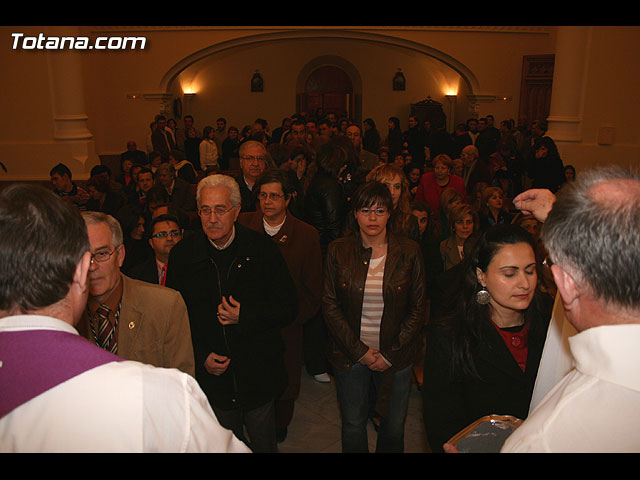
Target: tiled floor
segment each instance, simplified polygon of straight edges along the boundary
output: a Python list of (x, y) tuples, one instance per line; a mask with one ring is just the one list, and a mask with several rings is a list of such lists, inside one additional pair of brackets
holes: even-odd
[[(336, 394), (335, 381), (332, 377), (330, 384), (318, 383), (303, 370), (300, 395), (296, 403), (293, 419), (289, 427), (286, 440), (278, 445), (279, 453), (341, 453), (340, 429), (340, 413)], [(411, 390), (408, 414), (405, 426), (405, 453), (430, 453), (425, 434), (422, 413), (422, 396), (414, 383)], [(368, 425), (369, 447), (371, 452), (375, 451), (376, 433), (370, 421)]]

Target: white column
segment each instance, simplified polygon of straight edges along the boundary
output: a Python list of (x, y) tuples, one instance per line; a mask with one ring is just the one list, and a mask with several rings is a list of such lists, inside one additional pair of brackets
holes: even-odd
[(592, 27), (584, 26), (563, 26), (557, 28), (557, 40), (550, 111), (548, 119), (549, 127), (547, 134), (557, 141), (579, 142), (582, 138), (582, 131), (583, 109), (588, 58)]
[[(54, 139), (64, 141), (89, 140), (93, 138), (87, 124), (88, 119), (85, 108), (84, 99), (84, 91), (80, 53), (71, 49), (47, 51), (54, 126)], [(80, 36), (77, 27), (49, 27), (46, 32), (51, 36)]]

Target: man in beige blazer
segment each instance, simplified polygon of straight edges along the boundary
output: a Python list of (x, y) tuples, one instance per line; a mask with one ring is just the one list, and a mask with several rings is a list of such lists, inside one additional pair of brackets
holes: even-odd
[(194, 376), (194, 358), (187, 310), (181, 295), (176, 291), (159, 285), (155, 285), (129, 278), (120, 272), (125, 253), (120, 225), (113, 217), (97, 212), (83, 212), (91, 249), (91, 264), (89, 270), (89, 296), (85, 312), (77, 327), (80, 334), (105, 349), (123, 358), (166, 368), (175, 368)]

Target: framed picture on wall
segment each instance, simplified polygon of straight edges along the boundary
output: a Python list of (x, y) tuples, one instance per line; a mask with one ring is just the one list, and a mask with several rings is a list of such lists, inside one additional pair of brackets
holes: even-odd
[(258, 70), (257, 69), (251, 80), (251, 92), (263, 92), (264, 86), (263, 80)]
[(403, 73), (402, 73), (401, 69), (398, 69), (393, 79), (393, 90), (396, 91), (405, 91), (406, 89), (406, 80)]

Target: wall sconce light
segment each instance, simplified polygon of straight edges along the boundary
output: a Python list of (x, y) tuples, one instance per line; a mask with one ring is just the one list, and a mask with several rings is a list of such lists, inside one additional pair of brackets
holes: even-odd
[(188, 91), (184, 93), (184, 106), (187, 113), (191, 111), (192, 104), (192, 100), (196, 97), (196, 93), (195, 93)]

